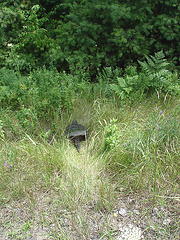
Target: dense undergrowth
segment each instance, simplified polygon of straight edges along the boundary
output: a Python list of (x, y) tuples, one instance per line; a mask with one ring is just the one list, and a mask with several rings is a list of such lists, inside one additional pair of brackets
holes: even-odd
[[(139, 74), (134, 67), (127, 68), (123, 76), (118, 68), (114, 70), (107, 68), (99, 74), (97, 83), (89, 83), (89, 72), (79, 69), (74, 74), (58, 73), (55, 69), (49, 70), (45, 68), (32, 72), (27, 76), (23, 76), (19, 73), (4, 68), (0, 70), (1, 107), (0, 112), (0, 143), (1, 147), (0, 156), (0, 199), (2, 206), (11, 201), (27, 199), (32, 206), (36, 205), (37, 194), (48, 191), (54, 191), (58, 197), (58, 203), (62, 207), (74, 211), (85, 205), (95, 205), (98, 211), (111, 211), (116, 203), (116, 197), (123, 190), (123, 194), (137, 193), (141, 194), (145, 193), (151, 196), (153, 200), (157, 200), (163, 196), (169, 197), (177, 201), (179, 192), (179, 155), (180, 151), (179, 144), (180, 135), (179, 116), (180, 111), (179, 104), (179, 92), (178, 75), (166, 69), (167, 63), (163, 58), (161, 53), (153, 59), (156, 64), (148, 58), (147, 62), (141, 63), (142, 69)], [(82, 144), (80, 155), (64, 136), (65, 127), (75, 118), (88, 129), (89, 135), (88, 141)]]
[[(6, 146), (12, 143), (14, 147), (26, 139), (36, 146), (36, 141), (44, 145), (49, 148), (48, 144), (52, 144), (54, 149), (57, 143), (64, 150), (64, 130), (66, 125), (74, 119), (78, 120), (88, 128), (90, 133), (90, 141), (95, 145), (87, 148), (91, 155), (104, 159), (104, 167), (116, 174), (129, 175), (128, 181), (132, 182), (134, 189), (143, 187), (145, 183), (152, 189), (157, 190), (162, 183), (164, 174), (170, 179), (175, 180), (177, 176), (174, 172), (178, 168), (173, 166), (177, 164), (179, 150), (178, 146), (179, 130), (179, 103), (177, 102), (179, 93), (179, 81), (177, 73), (170, 72), (167, 68), (168, 64), (162, 52), (158, 52), (155, 57), (147, 58), (147, 62), (141, 62), (141, 71), (139, 74), (134, 67), (128, 67), (123, 75), (118, 68), (114, 70), (107, 68), (98, 76), (98, 82), (93, 84), (89, 82), (89, 74), (81, 68), (72, 74), (58, 73), (55, 69), (49, 70), (45, 68), (32, 72), (27, 76), (22, 76), (19, 72), (15, 72), (4, 68), (0, 70), (1, 94), (0, 131), (1, 144)], [(47, 167), (48, 171), (56, 167), (56, 163), (52, 168)], [(4, 168), (2, 159), (1, 166)], [(171, 162), (168, 165), (169, 157)], [(9, 165), (16, 165), (10, 162)]]

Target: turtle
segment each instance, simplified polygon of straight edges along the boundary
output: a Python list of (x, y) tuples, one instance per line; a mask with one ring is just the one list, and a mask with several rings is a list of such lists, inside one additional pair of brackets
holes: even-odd
[(74, 120), (71, 124), (67, 126), (65, 130), (65, 134), (67, 137), (68, 138), (72, 141), (78, 152), (80, 152), (80, 141), (84, 141), (87, 140), (87, 131), (84, 126), (78, 123), (77, 120)]

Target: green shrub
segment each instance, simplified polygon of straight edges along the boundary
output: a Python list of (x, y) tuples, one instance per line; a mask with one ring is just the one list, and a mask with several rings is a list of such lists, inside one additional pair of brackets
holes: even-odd
[(26, 133), (29, 133), (36, 129), (36, 128), (40, 126), (39, 125), (36, 112), (29, 108), (25, 108), (23, 105), (20, 110), (16, 112), (16, 116), (19, 124), (26, 130)]
[(111, 87), (111, 84), (115, 83), (117, 80), (118, 76), (121, 76), (122, 72), (122, 70), (121, 69), (116, 67), (114, 70), (110, 67), (105, 67), (101, 72), (98, 68), (98, 73), (97, 78), (98, 82), (93, 86), (94, 88), (94, 92), (100, 94), (100, 96), (109, 98), (108, 97), (112, 96), (113, 91)]
[(110, 84), (111, 88), (116, 94), (119, 97), (123, 100), (128, 98), (133, 99), (141, 98), (143, 93), (152, 93), (157, 92), (159, 97), (160, 93), (166, 94), (170, 92), (174, 92), (179, 95), (179, 81), (177, 72), (173, 73), (169, 70), (167, 68), (169, 64), (166, 59), (162, 51), (156, 53), (155, 56), (146, 57), (147, 61), (142, 62), (138, 61), (141, 66), (141, 70), (138, 75), (136, 67), (132, 66), (125, 69), (125, 74), (121, 77), (117, 77), (117, 83)]
[(155, 56), (146, 57), (147, 62), (145, 61), (138, 61), (141, 66), (142, 72), (141, 77), (141, 81), (145, 90), (148, 91), (152, 91), (156, 90), (161, 91), (167, 91), (170, 84), (170, 82), (168, 81), (172, 75), (172, 74), (167, 68), (167, 67), (169, 64), (165, 58), (163, 51), (159, 51), (161, 52), (155, 53)]
[(5, 107), (9, 107), (15, 109), (19, 108), (24, 102), (24, 101), (28, 102), (27, 95), (26, 78), (21, 76), (14, 71), (13, 70), (9, 70), (5, 68), (1, 68), (3, 69), (0, 69), (0, 101), (2, 106)]
[(60, 112), (63, 108), (68, 110), (73, 107), (73, 103), (75, 96), (75, 90), (78, 88), (74, 82), (74, 78), (72, 75), (64, 73), (59, 74), (56, 70), (48, 70), (44, 67), (45, 68), (34, 71), (29, 74), (29, 77), (23, 77), (19, 74), (12, 70), (8, 70), (5, 68), (0, 69), (0, 101), (2, 107), (7, 107), (14, 110), (20, 110), (19, 115), (17, 116), (27, 115), (25, 112), (26, 110), (36, 112), (37, 116), (46, 117), (53, 115), (56, 110)]
[(72, 108), (75, 95), (74, 93), (73, 84), (73, 77), (64, 73), (59, 74), (56, 70), (48, 70), (44, 68), (37, 71), (35, 71), (31, 72), (29, 78), (29, 82), (31, 86), (29, 86), (29, 93), (31, 96), (32, 105), (36, 110), (36, 111), (40, 116), (44, 116), (47, 114), (53, 114), (54, 111), (64, 109), (62, 108), (70, 109)]
[(126, 100), (127, 98), (130, 100), (135, 100), (138, 98), (140, 99), (143, 93), (143, 89), (140, 81), (139, 76), (137, 72), (137, 68), (134, 66), (130, 66), (126, 68), (125, 71), (124, 75), (120, 77), (117, 77), (116, 83), (110, 84), (111, 89), (112, 89), (121, 100)]

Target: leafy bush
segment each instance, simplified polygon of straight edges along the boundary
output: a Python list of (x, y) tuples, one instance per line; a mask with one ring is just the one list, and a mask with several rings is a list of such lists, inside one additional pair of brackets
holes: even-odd
[(31, 96), (32, 105), (36, 110), (38, 114), (38, 115), (45, 116), (45, 114), (52, 114), (56, 110), (61, 110), (62, 108), (71, 109), (74, 99), (73, 83), (73, 79), (72, 75), (68, 75), (64, 73), (59, 74), (56, 70), (50, 70), (50, 71), (45, 68), (44, 68), (37, 71), (34, 71), (30, 73), (29, 80), (29, 93)]
[(8, 5), (8, 3), (3, 3), (2, 6), (2, 11), (0, 15), (0, 21), (2, 25), (3, 43), (0, 42), (2, 55), (0, 58), (0, 65), (5, 67), (23, 72), (28, 72), (32, 69), (36, 69), (41, 66), (50, 64), (46, 62), (49, 60), (49, 56), (48, 52), (51, 47), (50, 44), (53, 45), (53, 41), (48, 37), (47, 30), (43, 26), (48, 19), (42, 16), (42, 10), (39, 5), (32, 6), (32, 3), (28, 3), (27, 5), (19, 3), (6, 7), (6, 4)]
[(0, 101), (2, 106), (6, 107), (15, 108), (13, 109), (19, 108), (20, 105), (24, 104), (28, 101), (27, 97), (26, 78), (19, 75), (15, 72), (12, 70), (7, 70), (6, 68), (2, 68), (1, 70), (0, 68)]
[(152, 54), (160, 49), (163, 49), (168, 59), (171, 59), (171, 66), (178, 65), (179, 55), (178, 57), (180, 39), (178, 34), (179, 30), (179, 4), (178, 0), (173, 0), (173, 4), (167, 1), (138, 1), (132, 2), (128, 1), (120, 2), (116, 0), (108, 1), (69, 1), (62, 0), (61, 2), (55, 1), (26, 1), (19, 0), (15, 1), (4, 1), (0, 3), (1, 10), (0, 14), (1, 32), (0, 47), (0, 67), (6, 66), (12, 69), (18, 68), (20, 70), (27, 73), (31, 70), (44, 65), (48, 67), (52, 66), (56, 67), (59, 71), (70, 70), (72, 66), (84, 66), (90, 69), (90, 73), (93, 79), (96, 74), (98, 69), (107, 66), (115, 67), (120, 65), (123, 69), (129, 65), (136, 65), (137, 58), (142, 61), (146, 55)]
[(131, 94), (136, 90), (138, 90), (139, 83), (138, 81), (139, 77), (137, 73), (136, 68), (132, 66), (131, 66), (125, 69), (125, 73), (123, 77), (117, 77), (118, 85), (116, 84), (111, 84), (111, 87), (115, 92), (122, 100), (133, 95)]
[(111, 89), (115, 92), (119, 99), (120, 97), (121, 99), (121, 100), (126, 102), (128, 98), (128, 100), (131, 104), (132, 103), (138, 100), (138, 101), (142, 99), (144, 92), (139, 75), (135, 66), (130, 66), (126, 68), (124, 73), (123, 76), (119, 77), (117, 77), (116, 83), (110, 84)]
[(122, 72), (122, 70), (121, 69), (117, 67), (114, 69), (111, 67), (106, 67), (102, 70), (98, 69), (97, 82), (92, 85), (93, 87), (95, 97), (96, 95), (100, 95), (98, 96), (103, 97), (108, 98), (112, 96), (113, 92), (112, 87), (111, 89), (111, 84), (116, 83), (118, 77), (121, 76)]
[(29, 108), (25, 108), (23, 105), (20, 110), (16, 112), (16, 116), (18, 120), (18, 124), (20, 124), (22, 128), (24, 128), (28, 134), (35, 130), (35, 129), (40, 126), (39, 125), (37, 116), (36, 112)]
[(179, 85), (178, 81), (179, 81), (177, 73), (173, 73), (166, 68), (169, 64), (165, 58), (163, 51), (161, 51), (157, 53), (156, 52), (155, 56), (146, 57), (147, 61), (142, 62), (138, 61), (141, 66), (141, 70), (138, 75), (136, 67), (131, 66), (125, 69), (125, 73), (124, 73), (123, 77), (117, 77), (118, 84), (114, 83), (110, 85), (112, 89), (122, 100), (128, 98), (140, 98), (143, 93), (152, 93), (157, 91), (159, 95), (160, 92), (167, 94), (167, 92), (171, 92), (179, 94)]
[[(61, 47), (61, 58), (66, 59), (68, 65), (73, 65), (82, 64), (87, 67), (90, 66), (90, 71), (94, 73), (99, 68), (110, 66), (114, 68), (120, 65), (123, 69), (129, 65), (135, 65), (137, 60), (138, 59), (142, 60), (145, 56), (164, 48), (167, 57), (173, 59), (173, 62), (177, 64), (178, 60), (178, 55), (179, 37), (177, 33), (179, 29), (178, 24), (179, 13), (178, 6), (178, 1), (176, 0), (171, 4), (165, 3), (162, 1), (153, 1), (146, 3), (148, 1), (122, 2), (116, 1), (92, 1), (80, 2), (77, 4), (73, 1), (68, 7), (66, 1), (62, 4), (55, 4), (57, 11), (52, 13), (56, 19), (57, 28), (54, 31), (57, 41), (57, 45)], [(61, 13), (60, 9), (66, 8), (62, 19), (58, 17)], [(162, 10), (157, 13), (157, 9)]]
[(74, 79), (72, 75), (63, 73), (59, 74), (56, 70), (48, 70), (44, 68), (30, 73), (29, 77), (23, 77), (12, 70), (8, 70), (4, 68), (0, 70), (0, 99), (2, 107), (8, 107), (12, 109), (23, 111), (24, 115), (24, 111), (30, 109), (34, 112), (39, 116), (44, 117), (49, 114), (53, 114), (55, 110), (61, 111), (63, 109), (70, 109), (72, 108), (75, 95)]
[(169, 64), (165, 58), (163, 51), (159, 51), (161, 52), (155, 53), (155, 56), (146, 57), (147, 63), (146, 61), (140, 62), (142, 61), (138, 61), (141, 66), (142, 71), (140, 75), (141, 81), (145, 91), (153, 91), (155, 90), (160, 91), (164, 91), (164, 92), (168, 91), (171, 85), (172, 84), (171, 79), (173, 75), (167, 68), (167, 67)]

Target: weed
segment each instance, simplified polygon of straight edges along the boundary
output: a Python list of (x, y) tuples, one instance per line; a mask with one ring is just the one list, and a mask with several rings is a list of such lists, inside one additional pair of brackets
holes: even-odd
[(119, 137), (117, 131), (118, 128), (117, 128), (116, 124), (117, 120), (115, 119), (111, 119), (110, 122), (110, 124), (106, 126), (105, 140), (105, 144), (104, 148), (105, 150), (109, 150), (115, 147), (119, 144)]

